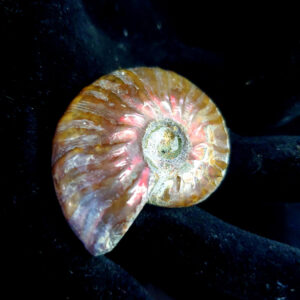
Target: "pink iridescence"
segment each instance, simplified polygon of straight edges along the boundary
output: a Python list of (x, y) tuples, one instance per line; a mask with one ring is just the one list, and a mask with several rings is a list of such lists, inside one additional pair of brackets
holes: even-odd
[(131, 225), (146, 203), (169, 207), (191, 206), (206, 199), (219, 185), (225, 174), (229, 157), (229, 140), (224, 120), (215, 105), (200, 89), (184, 78), (172, 72), (154, 68), (136, 68), (129, 70), (119, 70), (101, 78), (85, 89), (74, 99), (58, 125), (53, 145), (53, 175), (56, 192), (64, 213), (74, 231), (93, 255), (103, 254), (113, 249)]

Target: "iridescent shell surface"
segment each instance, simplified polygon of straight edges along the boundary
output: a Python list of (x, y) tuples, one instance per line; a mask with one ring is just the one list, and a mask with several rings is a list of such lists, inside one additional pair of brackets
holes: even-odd
[(100, 255), (112, 250), (123, 236), (146, 203), (169, 207), (181, 207), (194, 205), (206, 199), (218, 186), (224, 177), (229, 158), (229, 140), (227, 130), (221, 114), (211, 99), (191, 82), (175, 73), (157, 68), (143, 67), (125, 70), (119, 70), (104, 76), (82, 90), (72, 102), (58, 124), (53, 143), (53, 154), (52, 159), (54, 184), (58, 198), (64, 214), (73, 230), (93, 255)]

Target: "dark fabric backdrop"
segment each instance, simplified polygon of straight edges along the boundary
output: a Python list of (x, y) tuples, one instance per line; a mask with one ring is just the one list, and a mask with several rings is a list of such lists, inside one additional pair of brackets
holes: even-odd
[[(7, 299), (55, 299), (213, 299), (299, 299), (300, 265), (300, 214), (299, 193), (300, 165), (300, 42), (298, 15), (291, 7), (286, 15), (281, 6), (275, 13), (274, 6), (265, 11), (248, 5), (243, 9), (216, 6), (208, 9), (204, 3), (187, 0), (181, 2), (150, 0), (107, 1), (103, 0), (54, 0), (50, 1), (0, 1), (1, 43), (1, 95), (0, 122), (2, 170), (1, 174), (2, 196), (1, 215), (3, 288), (9, 293)], [(70, 229), (61, 212), (53, 187), (51, 173), (51, 144), (56, 125), (69, 103), (81, 89), (102, 75), (119, 68), (136, 66), (157, 66), (174, 71), (188, 78), (206, 92), (218, 105), (230, 129), (232, 152), (230, 166), (225, 180), (221, 186), (206, 202), (190, 208), (166, 209), (147, 205), (115, 250), (104, 256), (95, 258), (89, 255)]]

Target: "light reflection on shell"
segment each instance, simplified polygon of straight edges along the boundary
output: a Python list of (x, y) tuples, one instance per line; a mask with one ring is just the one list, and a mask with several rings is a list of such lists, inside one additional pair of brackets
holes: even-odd
[(169, 207), (178, 207), (194, 205), (207, 198), (219, 185), (225, 174), (229, 157), (229, 138), (224, 121), (218, 109), (208, 96), (186, 79), (171, 71), (165, 71), (159, 68), (142, 68), (119, 70), (102, 77), (86, 88), (73, 100), (58, 124), (54, 139), (52, 160), (55, 189), (64, 214), (74, 231), (92, 255), (100, 255), (112, 250), (123, 236), (146, 203)]

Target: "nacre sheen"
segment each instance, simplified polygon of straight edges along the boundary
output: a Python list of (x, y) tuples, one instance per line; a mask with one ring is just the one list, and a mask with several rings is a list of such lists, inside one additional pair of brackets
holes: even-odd
[(155, 68), (143, 67), (116, 71), (102, 77), (84, 89), (80, 93), (72, 102), (58, 124), (53, 142), (52, 166), (55, 189), (64, 214), (73, 230), (93, 255), (100, 255), (112, 250), (123, 236), (146, 203), (169, 207), (191, 206), (204, 200), (217, 188), (225, 174), (229, 158), (229, 139), (224, 120), (216, 106), (208, 96), (188, 80), (173, 72)]

